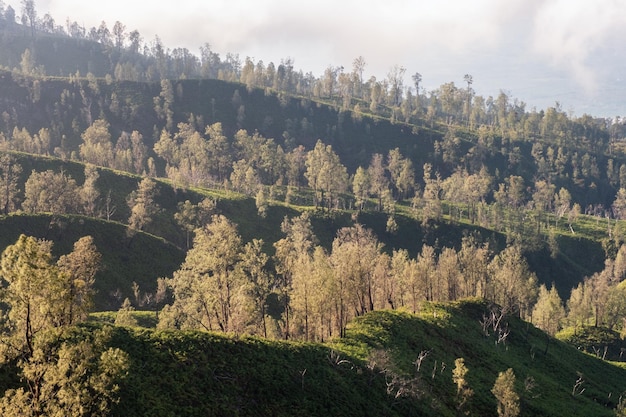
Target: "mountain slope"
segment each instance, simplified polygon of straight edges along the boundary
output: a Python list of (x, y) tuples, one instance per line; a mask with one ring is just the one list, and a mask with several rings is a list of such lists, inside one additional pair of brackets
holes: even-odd
[[(173, 415), (203, 416), (234, 415), (375, 416), (457, 416), (456, 387), (451, 379), (455, 358), (463, 358), (469, 371), (466, 379), (474, 394), (467, 404), (468, 415), (496, 416), (496, 402), (491, 389), (499, 372), (512, 368), (516, 376), (515, 389), (521, 398), (521, 416), (611, 416), (626, 383), (626, 370), (587, 355), (546, 335), (529, 324), (514, 318), (504, 318), (510, 332), (505, 342), (497, 343), (493, 335), (485, 336), (479, 322), (490, 310), (484, 302), (466, 301), (442, 306), (425, 304), (418, 315), (395, 311), (377, 311), (358, 318), (349, 327), (345, 338), (333, 340), (325, 344), (285, 342), (198, 332), (173, 332), (120, 328), (115, 328), (112, 344), (130, 354), (132, 366), (120, 392), (121, 400), (114, 415), (160, 416)], [(420, 372), (416, 371), (416, 359), (424, 352), (428, 352), (421, 363)]]
[(102, 268), (96, 276), (94, 286), (96, 293), (94, 306), (97, 311), (104, 310), (117, 309), (125, 297), (133, 298), (132, 285), (135, 281), (143, 292), (154, 292), (156, 288), (156, 279), (160, 277), (171, 276), (172, 272), (178, 269), (184, 258), (183, 251), (161, 239), (144, 233), (137, 233), (128, 238), (126, 225), (78, 216), (43, 215), (20, 215), (0, 216), (0, 249), (16, 242), (20, 234), (54, 241), (54, 255), (58, 256), (71, 252), (74, 243), (81, 237), (91, 235), (97, 248), (102, 255)]

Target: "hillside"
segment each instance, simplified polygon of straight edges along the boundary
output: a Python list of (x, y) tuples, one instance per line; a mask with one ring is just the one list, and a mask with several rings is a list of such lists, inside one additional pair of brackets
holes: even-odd
[[(0, 241), (0, 250), (13, 243), (21, 232), (55, 241), (59, 253), (66, 253), (79, 235), (81, 229), (71, 225), (88, 223), (103, 250), (107, 262), (113, 262), (101, 274), (97, 285), (102, 286), (98, 296), (97, 309), (117, 308), (119, 302), (127, 297), (133, 298), (129, 287), (135, 280), (144, 291), (153, 291), (158, 277), (170, 276), (184, 260), (185, 235), (174, 220), (177, 204), (188, 200), (197, 204), (204, 196), (216, 200), (218, 212), (225, 215), (238, 225), (238, 230), (244, 240), (263, 239), (267, 252), (273, 253), (273, 244), (283, 237), (279, 227), (285, 217), (292, 218), (305, 211), (311, 211), (313, 229), (322, 246), (329, 250), (338, 230), (353, 223), (353, 214), (349, 212), (320, 212), (308, 207), (281, 204), (277, 201), (270, 202), (266, 218), (260, 217), (253, 199), (237, 193), (206, 189), (176, 189), (167, 180), (159, 181), (159, 193), (156, 200), (162, 210), (150, 232), (162, 239), (159, 259), (164, 265), (154, 269), (144, 267), (144, 260), (135, 266), (131, 261), (121, 262), (126, 257), (122, 253), (132, 246), (139, 256), (149, 257), (153, 250), (142, 250), (142, 245), (125, 236), (125, 223), (130, 213), (126, 198), (136, 188), (141, 177), (108, 169), (99, 169), (98, 185), (102, 201), (109, 191), (112, 205), (116, 209), (111, 217), (112, 222), (60, 216), (8, 216), (1, 223), (7, 230)], [(398, 213), (397, 220), (399, 226), (396, 233), (386, 231), (387, 214), (375, 212), (363, 212), (358, 215), (359, 222), (372, 230), (384, 246), (385, 252), (406, 248), (411, 256), (416, 256), (425, 244), (441, 249), (447, 247), (459, 249), (462, 237), (472, 234), (491, 244), (495, 251), (501, 251), (506, 245), (505, 238), (501, 233), (469, 223), (443, 222), (433, 227), (426, 227), (408, 213)], [(586, 276), (590, 276), (604, 267), (605, 249), (593, 236), (572, 236), (565, 234), (558, 236), (559, 251), (553, 257), (547, 248), (541, 246), (526, 253), (532, 271), (536, 273), (540, 281), (547, 284), (554, 282), (564, 298), (569, 296), (569, 291)], [(64, 173), (83, 184), (85, 165), (81, 163), (26, 154), (12, 153), (23, 170), (17, 187), (23, 189), (30, 172), (50, 170)], [(51, 224), (59, 222), (58, 228), (73, 227), (72, 232), (54, 233)], [(119, 288), (121, 295), (116, 302), (111, 296)], [(148, 235), (140, 234), (136, 239), (146, 239)]]
[[(496, 416), (496, 401), (490, 391), (499, 372), (513, 367), (516, 378), (515, 389), (521, 398), (521, 416), (611, 416), (626, 384), (626, 370), (588, 355), (549, 337), (529, 324), (510, 317), (501, 322), (510, 332), (505, 342), (497, 343), (492, 330), (487, 337), (480, 324), (484, 314), (490, 314), (485, 303), (473, 301), (464, 301), (459, 303), (426, 305), (418, 315), (394, 311), (373, 312), (357, 319), (349, 327), (345, 337), (322, 344), (271, 341), (261, 339), (192, 332), (174, 332), (116, 328), (111, 344), (130, 353), (132, 365), (120, 392), (121, 401), (112, 415), (162, 416), (182, 413), (189, 416), (251, 415), (360, 416), (456, 416), (455, 386), (452, 380), (455, 359), (463, 358), (468, 371), (466, 379), (474, 394), (467, 404), (468, 415)], [(418, 372), (415, 359), (426, 352)], [(574, 389), (579, 376), (583, 382)]]
[[(0, 343), (0, 414), (11, 416), (30, 409), (32, 415), (186, 415), (497, 416), (493, 386), (500, 373), (512, 368), (522, 416), (612, 416), (626, 387), (626, 367), (587, 354), (606, 348), (608, 359), (621, 360), (626, 319), (626, 216), (626, 120), (570, 115), (559, 106), (532, 110), (506, 93), (486, 98), (471, 89), (447, 83), (432, 91), (404, 85), (398, 72), (381, 81), (333, 66), (320, 78), (294, 70), (290, 59), (277, 65), (229, 54), (223, 59), (205, 44), (200, 58), (185, 51), (121, 35), (115, 40), (105, 27), (89, 31), (68, 19), (66, 27), (30, 27), (6, 21), (0, 0)], [(93, 282), (94, 308), (88, 312), (97, 253), (90, 248), (57, 262), (79, 238), (90, 235), (103, 260)]]
[(141, 232), (129, 238), (126, 233), (127, 228), (121, 224), (79, 216), (41, 215), (12, 215), (10, 216), (0, 216), (0, 247), (4, 250), (7, 246), (16, 242), (20, 234), (24, 234), (52, 241), (56, 256), (71, 252), (73, 243), (83, 236), (91, 235), (103, 259), (101, 270), (96, 276), (94, 288), (96, 292), (94, 308), (98, 311), (117, 309), (125, 297), (132, 298), (132, 285), (135, 281), (144, 292), (154, 292), (156, 288), (156, 278), (168, 276), (179, 267), (185, 255), (181, 250), (159, 238)]

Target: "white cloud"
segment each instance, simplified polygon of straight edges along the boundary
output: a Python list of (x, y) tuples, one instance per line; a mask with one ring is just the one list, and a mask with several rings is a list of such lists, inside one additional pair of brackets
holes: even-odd
[[(418, 71), (422, 73), (425, 87), (434, 88), (446, 81), (462, 82), (463, 73), (472, 73), (475, 89), (484, 95), (497, 94), (500, 88), (532, 94), (540, 88), (562, 89), (553, 94), (570, 94), (576, 83), (590, 92), (598, 90), (607, 77), (615, 79), (622, 69), (621, 44), (626, 34), (626, 2), (622, 0), (396, 0), (373, 1), (351, 0), (317, 0), (313, 2), (286, 0), (179, 0), (172, 2), (113, 0), (98, 3), (81, 0), (38, 0), (37, 5), (40, 16), (49, 11), (59, 24), (69, 17), (88, 27), (99, 25), (103, 19), (111, 28), (118, 19), (130, 30), (138, 29), (146, 42), (151, 42), (157, 34), (168, 48), (185, 47), (194, 52), (207, 41), (220, 55), (229, 52), (277, 63), (282, 58), (293, 57), (297, 68), (320, 75), (328, 65), (342, 65), (349, 70), (354, 57), (364, 56), (367, 62), (366, 74), (383, 78), (394, 64), (405, 66), (408, 75)], [(20, 13), (20, 0), (7, 0)], [(551, 91), (541, 91), (542, 96), (551, 96)]]
[(609, 68), (601, 68), (612, 62), (591, 62), (594, 55), (600, 52), (602, 48), (611, 45), (617, 39), (622, 39), (625, 33), (624, 26), (626, 22), (626, 3), (618, 0), (598, 0), (591, 2), (583, 2), (567, 0), (547, 0), (536, 10), (533, 32), (533, 46), (535, 51), (549, 60), (552, 65), (570, 72), (578, 84), (590, 94), (597, 90), (600, 78)]

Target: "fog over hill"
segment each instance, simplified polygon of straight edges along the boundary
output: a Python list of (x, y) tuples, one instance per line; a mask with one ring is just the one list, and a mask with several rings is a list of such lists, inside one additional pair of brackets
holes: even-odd
[[(112, 1), (96, 4), (74, 0), (39, 0), (36, 4), (40, 17), (49, 12), (60, 25), (70, 18), (89, 28), (105, 21), (111, 28), (118, 19), (130, 30), (138, 29), (147, 44), (158, 36), (168, 48), (184, 47), (194, 52), (207, 41), (221, 55), (228, 52), (276, 63), (286, 58), (294, 59), (296, 68), (320, 76), (329, 65), (351, 69), (353, 60), (360, 55), (367, 59), (366, 75), (383, 79), (394, 64), (406, 68), (406, 86), (412, 85), (411, 76), (418, 71), (423, 77), (422, 87), (426, 92), (446, 82), (463, 85), (463, 74), (472, 74), (476, 93), (496, 97), (501, 90), (526, 103), (528, 108), (542, 109), (559, 102), (563, 109), (580, 116), (585, 113), (607, 117), (626, 114), (625, 86), (622, 77), (624, 60), (619, 47), (626, 31), (626, 3), (610, 0), (600, 0), (592, 3), (557, 0), (534, 1), (514, 0), (504, 3), (496, 0), (419, 2), (396, 0), (363, 4), (352, 0), (339, 3), (321, 0), (310, 6), (278, 0), (246, 1), (225, 1), (181, 0), (174, 5), (166, 2), (158, 3)], [(19, 0), (4, 1), (16, 10), (19, 21), (22, 7)]]

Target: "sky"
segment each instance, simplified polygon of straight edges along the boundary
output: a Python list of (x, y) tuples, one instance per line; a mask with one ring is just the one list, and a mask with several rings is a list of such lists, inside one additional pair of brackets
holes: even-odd
[[(80, 0), (35, 0), (38, 15), (51, 14), (57, 24), (63, 24), (68, 18), (90, 28), (105, 21), (110, 30), (116, 21), (122, 22), (128, 31), (139, 30), (145, 42), (151, 42), (157, 34), (167, 48), (185, 47), (196, 54), (205, 42), (223, 56), (228, 52), (277, 64), (283, 59), (292, 58), (296, 69), (320, 76), (328, 66), (342, 66), (349, 72), (356, 57), (363, 56), (366, 62), (365, 75), (384, 79), (395, 64), (406, 68), (406, 85), (412, 85), (411, 76), (418, 71), (422, 76), (422, 85), (427, 92), (449, 81), (464, 87), (464, 74), (472, 74), (474, 91), (483, 97), (496, 96), (502, 91), (538, 110), (554, 105), (558, 101), (563, 109), (575, 115), (589, 114), (603, 117), (626, 116), (626, 54), (621, 54), (626, 36), (626, 0), (317, 0), (313, 1), (281, 0), (179, 0), (175, 1), (109, 0), (100, 2)], [(14, 8), (19, 16), (22, 8), (20, 0), (3, 0)]]

